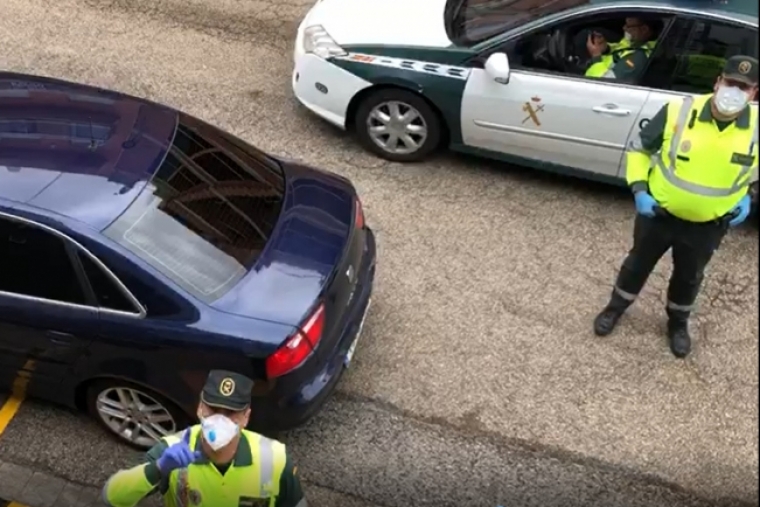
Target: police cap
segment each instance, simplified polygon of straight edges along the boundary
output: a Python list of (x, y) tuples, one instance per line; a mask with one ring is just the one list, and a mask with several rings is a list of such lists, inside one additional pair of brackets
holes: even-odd
[(205, 404), (211, 407), (224, 409), (234, 411), (242, 411), (250, 406), (253, 386), (253, 381), (245, 376), (234, 372), (222, 370), (212, 370), (209, 373), (205, 384), (201, 393), (201, 401)]
[(727, 60), (723, 70), (723, 77), (730, 80), (742, 82), (750, 85), (754, 85), (758, 83), (758, 60), (748, 56), (738, 55), (732, 57)]

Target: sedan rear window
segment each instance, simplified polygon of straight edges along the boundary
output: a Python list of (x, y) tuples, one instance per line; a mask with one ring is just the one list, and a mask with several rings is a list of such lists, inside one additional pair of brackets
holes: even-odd
[(145, 189), (125, 213), (105, 230), (104, 234), (114, 240), (196, 297), (209, 303), (220, 297), (232, 287), (252, 268), (266, 244), (278, 219), (284, 194), (284, 180), (279, 164), (257, 150), (207, 124), (186, 116), (181, 116), (173, 142), (156, 173)]

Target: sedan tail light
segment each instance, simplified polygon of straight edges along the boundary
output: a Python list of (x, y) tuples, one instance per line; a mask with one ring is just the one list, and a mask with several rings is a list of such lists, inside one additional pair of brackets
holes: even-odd
[(285, 341), (266, 361), (266, 372), (269, 379), (281, 376), (290, 372), (302, 364), (317, 346), (323, 334), (325, 314), (324, 309), (324, 304), (320, 304), (306, 320), (299, 330)]
[(365, 225), (365, 221), (362, 203), (357, 196), (355, 204), (355, 227), (358, 229), (363, 229)]

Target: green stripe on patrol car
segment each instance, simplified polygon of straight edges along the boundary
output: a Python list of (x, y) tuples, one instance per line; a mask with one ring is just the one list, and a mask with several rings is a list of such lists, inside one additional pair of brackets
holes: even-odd
[(471, 69), (450, 64), (365, 53), (349, 53), (348, 55), (331, 59), (332, 63), (357, 76), (375, 85), (389, 85), (413, 91), (425, 97), (441, 112), (448, 127), (451, 143), (461, 143), (461, 105), (464, 91)]
[(349, 53), (354, 53), (395, 58), (424, 61), (434, 63), (453, 65), (461, 64), (476, 54), (470, 50), (465, 48), (439, 48), (404, 46), (384, 46), (362, 45), (346, 45), (342, 48)]

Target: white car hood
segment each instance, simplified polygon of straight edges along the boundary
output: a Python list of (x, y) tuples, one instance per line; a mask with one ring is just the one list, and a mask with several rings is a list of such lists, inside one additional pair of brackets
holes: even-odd
[(452, 44), (446, 33), (444, 23), (444, 11), (447, 0), (320, 0), (307, 16), (302, 26), (321, 25), (339, 45), (393, 45), (439, 47), (446, 47)]

